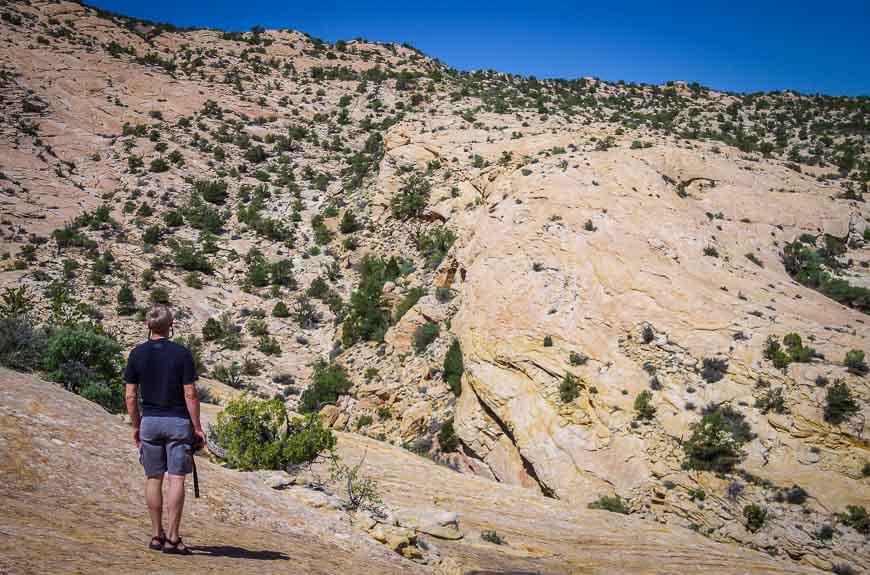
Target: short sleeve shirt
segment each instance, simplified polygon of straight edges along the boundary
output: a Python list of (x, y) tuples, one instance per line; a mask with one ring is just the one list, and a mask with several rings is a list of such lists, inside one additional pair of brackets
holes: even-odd
[(125, 382), (139, 385), (140, 390), (143, 416), (176, 416), (189, 417), (182, 386), (192, 384), (198, 377), (192, 353), (185, 347), (166, 338), (149, 340), (137, 346), (131, 351), (123, 376)]

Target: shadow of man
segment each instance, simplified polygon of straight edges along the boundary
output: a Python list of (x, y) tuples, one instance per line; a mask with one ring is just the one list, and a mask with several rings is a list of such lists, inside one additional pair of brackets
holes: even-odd
[(289, 556), (283, 552), (264, 550), (249, 550), (241, 547), (233, 546), (197, 546), (191, 545), (190, 548), (194, 555), (200, 555), (216, 557), (221, 557), (262, 560), (289, 560)]

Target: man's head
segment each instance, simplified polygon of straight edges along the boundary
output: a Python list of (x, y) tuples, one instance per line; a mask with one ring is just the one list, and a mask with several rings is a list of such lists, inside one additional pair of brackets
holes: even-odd
[(161, 336), (168, 337), (173, 323), (173, 315), (167, 306), (157, 304), (151, 307), (146, 317), (146, 323), (151, 332)]

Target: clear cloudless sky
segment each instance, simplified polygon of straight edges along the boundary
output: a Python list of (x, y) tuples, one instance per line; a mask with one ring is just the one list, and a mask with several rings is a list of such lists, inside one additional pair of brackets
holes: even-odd
[(840, 95), (870, 95), (870, 0), (694, 0), (500, 1), (453, 1), (409, 2), (316, 0), (312, 1), (248, 0), (241, 2), (222, 0), (85, 0), (89, 4), (123, 14), (183, 26), (191, 26), (246, 31), (256, 24), (269, 28), (293, 28), (331, 42), (359, 37), (378, 41), (408, 43), (448, 65), (463, 70), (489, 69), (544, 78), (594, 76), (609, 80), (661, 83), (668, 80), (696, 81), (713, 88), (734, 91), (763, 91), (785, 89)]

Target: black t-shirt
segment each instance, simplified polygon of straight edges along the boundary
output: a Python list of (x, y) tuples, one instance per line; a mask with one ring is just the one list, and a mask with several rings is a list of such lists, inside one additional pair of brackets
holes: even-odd
[(127, 383), (139, 385), (142, 401), (142, 416), (189, 416), (184, 397), (183, 386), (194, 382), (198, 377), (191, 352), (183, 346), (164, 338), (164, 339), (149, 340), (137, 346), (131, 351), (123, 376)]

